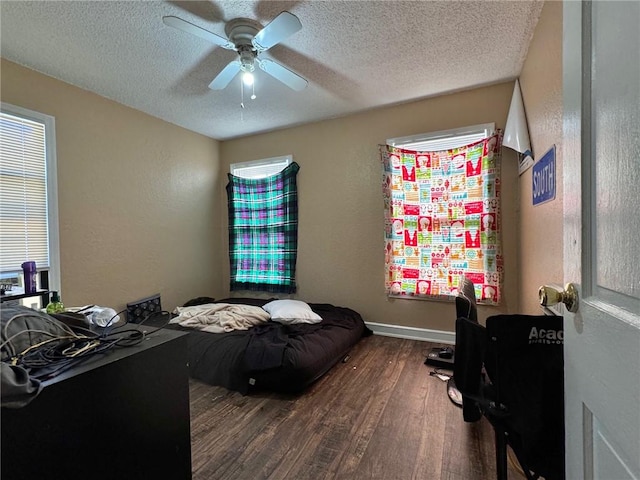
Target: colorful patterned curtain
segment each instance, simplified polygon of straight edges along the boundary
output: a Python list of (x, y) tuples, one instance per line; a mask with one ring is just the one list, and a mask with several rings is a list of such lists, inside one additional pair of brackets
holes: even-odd
[(383, 187), (385, 210), (385, 288), (388, 295), (443, 299), (457, 295), (459, 278), (464, 274), (476, 285), (476, 299), (485, 304), (499, 304), (501, 297), (503, 262), (500, 245), (500, 158), (501, 136), (497, 134), (476, 143), (447, 151), (418, 152), (385, 145), (379, 146), (384, 170)]
[(299, 165), (294, 162), (278, 173), (262, 179), (247, 179), (228, 174), (229, 182), (226, 187), (228, 198), (230, 265), (231, 277), (231, 290), (242, 290), (263, 291), (275, 293), (292, 293), (296, 292), (295, 273), (297, 253), (297, 235), (298, 219), (297, 186), (296, 179)]

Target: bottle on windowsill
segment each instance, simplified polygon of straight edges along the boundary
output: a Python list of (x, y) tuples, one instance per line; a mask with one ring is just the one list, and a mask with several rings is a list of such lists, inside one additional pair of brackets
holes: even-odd
[(49, 314), (59, 313), (64, 312), (64, 306), (62, 302), (58, 293), (58, 292), (53, 291), (51, 300), (46, 307), (46, 312)]

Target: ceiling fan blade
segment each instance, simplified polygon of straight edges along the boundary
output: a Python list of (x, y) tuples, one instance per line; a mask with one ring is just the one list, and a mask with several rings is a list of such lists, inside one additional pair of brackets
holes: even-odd
[(196, 36), (226, 49), (232, 50), (236, 49), (235, 45), (227, 39), (204, 29), (196, 25), (174, 16), (163, 16), (163, 21), (166, 25), (183, 31)]
[(253, 46), (260, 52), (265, 51), (301, 29), (302, 25), (299, 19), (294, 15), (286, 11), (285, 10), (255, 35), (252, 41)]
[(292, 89), (298, 91), (303, 90), (308, 84), (307, 80), (287, 68), (276, 62), (268, 59), (256, 59), (260, 68), (271, 76), (280, 81)]
[(231, 62), (216, 76), (214, 80), (210, 83), (209, 88), (213, 90), (221, 90), (225, 88), (237, 74), (240, 70), (241, 65), (239, 61), (236, 60)]

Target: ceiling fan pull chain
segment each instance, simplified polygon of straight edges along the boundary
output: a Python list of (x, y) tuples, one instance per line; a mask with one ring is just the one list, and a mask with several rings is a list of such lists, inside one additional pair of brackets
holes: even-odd
[(240, 114), (241, 112), (241, 121), (245, 120), (244, 119), (243, 115), (245, 106), (244, 103), (244, 85), (242, 81), (241, 82), (241, 100), (240, 105), (241, 109)]

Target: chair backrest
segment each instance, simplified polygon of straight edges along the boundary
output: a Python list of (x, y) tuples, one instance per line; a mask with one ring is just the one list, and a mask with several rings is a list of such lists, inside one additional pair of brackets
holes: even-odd
[(459, 318), (463, 317), (477, 323), (477, 308), (475, 292), (475, 288), (473, 282), (463, 275), (460, 279), (460, 282), (458, 294), (455, 299), (456, 311), (456, 317)]
[(455, 299), (456, 317), (456, 339), (454, 363), (454, 376), (456, 387), (462, 395), (463, 417), (465, 421), (472, 422), (480, 420), (482, 413), (474, 397), (479, 396), (482, 388), (481, 383), (481, 374), (485, 351), (485, 345), (486, 341), (485, 328), (478, 323), (475, 291), (473, 282), (463, 275), (460, 279), (458, 294)]
[(562, 478), (564, 470), (564, 401), (563, 318), (558, 316), (536, 315), (495, 315), (487, 318), (486, 327), (487, 340), (484, 365), (495, 391), (496, 401), (506, 406), (510, 415), (510, 425), (522, 440), (522, 447), (530, 469), (548, 479)]
[(456, 318), (456, 340), (453, 376), (456, 387), (460, 392), (462, 396), (463, 419), (467, 422), (476, 422), (482, 417), (482, 410), (478, 400), (482, 397), (483, 383), (482, 372), (486, 346), (486, 329), (476, 321), (472, 321), (464, 316)]

